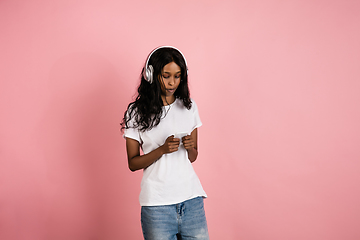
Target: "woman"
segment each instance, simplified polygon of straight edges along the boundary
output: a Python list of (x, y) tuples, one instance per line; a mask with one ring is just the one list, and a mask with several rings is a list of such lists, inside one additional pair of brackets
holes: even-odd
[[(149, 55), (144, 66), (136, 100), (129, 104), (122, 122), (128, 158), (128, 164), (131, 171), (143, 169), (143, 174), (140, 197), (142, 230), (145, 240), (174, 239), (208, 239), (208, 232), (203, 203), (203, 198), (207, 197), (195, 172), (191, 163), (197, 159), (198, 152), (197, 141), (197, 129), (201, 124), (196, 103), (190, 97), (188, 86), (188, 77), (186, 60), (178, 49), (168, 46), (164, 46), (155, 49)], [(140, 155), (140, 147), (144, 154)]]

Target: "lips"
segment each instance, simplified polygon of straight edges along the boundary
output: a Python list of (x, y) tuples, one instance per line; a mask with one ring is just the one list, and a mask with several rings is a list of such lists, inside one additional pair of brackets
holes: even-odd
[(174, 93), (176, 89), (166, 89), (168, 92), (173, 93)]

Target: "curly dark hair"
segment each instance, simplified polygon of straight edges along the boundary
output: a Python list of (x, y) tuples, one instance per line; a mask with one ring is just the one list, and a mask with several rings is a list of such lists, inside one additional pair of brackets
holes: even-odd
[[(154, 70), (153, 77), (153, 83), (150, 83), (144, 79), (143, 75), (141, 75), (141, 81), (138, 90), (138, 94), (135, 101), (131, 102), (128, 106), (121, 123), (121, 129), (132, 127), (137, 128), (141, 131), (145, 131), (151, 129), (159, 124), (163, 114), (163, 107), (164, 105), (161, 96), (161, 86), (159, 80), (164, 66), (174, 61), (181, 69), (181, 80), (179, 85), (174, 94), (175, 97), (181, 100), (186, 108), (190, 109), (192, 104), (189, 91), (188, 84), (187, 66), (182, 54), (176, 49), (169, 47), (165, 47), (157, 49), (150, 57), (148, 65), (152, 65)], [(129, 122), (134, 118), (134, 125), (129, 127)]]

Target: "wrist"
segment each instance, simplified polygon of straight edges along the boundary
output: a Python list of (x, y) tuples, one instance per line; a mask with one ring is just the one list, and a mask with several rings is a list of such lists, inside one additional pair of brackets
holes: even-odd
[(193, 152), (195, 150), (196, 150), (193, 146), (192, 148), (186, 149), (188, 153)]
[(158, 148), (160, 156), (160, 157), (165, 154), (164, 145), (162, 145)]

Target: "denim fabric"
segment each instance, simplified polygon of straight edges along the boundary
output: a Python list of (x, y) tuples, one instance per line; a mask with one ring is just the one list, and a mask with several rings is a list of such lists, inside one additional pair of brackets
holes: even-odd
[(141, 209), (141, 221), (144, 238), (146, 240), (178, 240), (176, 239), (187, 240), (192, 239), (205, 240), (209, 240), (207, 225), (204, 208), (203, 197), (196, 197), (198, 198), (191, 199), (178, 204), (159, 206), (143, 206)]

